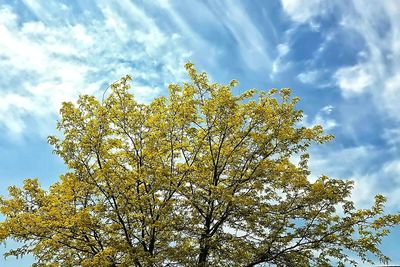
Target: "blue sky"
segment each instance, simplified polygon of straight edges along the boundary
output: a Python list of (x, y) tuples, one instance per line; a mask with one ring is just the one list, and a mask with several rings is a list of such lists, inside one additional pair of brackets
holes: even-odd
[[(384, 193), (388, 198), (388, 211), (397, 212), (400, 205), (400, 1), (339, 0), (335, 1), (309, 0), (233, 1), (127, 1), (70, 1), (0, 0), (0, 193), (5, 195), (7, 186), (20, 183), (26, 177), (39, 177), (43, 185), (48, 186), (65, 170), (63, 163), (51, 152), (51, 148), (46, 142), (47, 135), (54, 133), (60, 102), (74, 100), (80, 94), (93, 94), (100, 96), (108, 84), (127, 74), (134, 76), (133, 91), (139, 101), (148, 102), (154, 97), (165, 94), (167, 84), (187, 79), (182, 65), (188, 60), (194, 62), (198, 69), (207, 71), (214, 81), (226, 82), (234, 78), (240, 81), (239, 92), (249, 88), (268, 89), (274, 87), (292, 87), (294, 94), (301, 97), (300, 108), (305, 111), (304, 125), (321, 124), (337, 138), (330, 144), (312, 148), (310, 165), (314, 176), (325, 174), (333, 177), (353, 179), (355, 183), (353, 199), (360, 208), (371, 205), (374, 193)], [(400, 256), (396, 247), (400, 242), (400, 231), (397, 227), (390, 237), (385, 239), (382, 245), (383, 251), (393, 259), (393, 264), (400, 264)], [(0, 259), (0, 266), (15, 266), (28, 265), (31, 259), (27, 257), (20, 261)]]

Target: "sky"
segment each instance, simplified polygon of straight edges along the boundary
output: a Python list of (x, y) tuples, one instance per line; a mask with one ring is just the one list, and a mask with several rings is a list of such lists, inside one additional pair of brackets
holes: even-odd
[[(264, 89), (290, 87), (301, 100), (298, 107), (304, 111), (303, 123), (308, 126), (320, 124), (336, 138), (328, 144), (311, 148), (310, 166), (314, 177), (324, 174), (334, 178), (352, 179), (355, 183), (352, 199), (360, 209), (371, 205), (374, 194), (381, 193), (388, 197), (387, 212), (399, 212), (400, 205), (400, 0), (328, 0), (178, 1), (132, 1), (126, 0), (72, 1), (0, 0), (0, 194), (5, 195), (9, 185), (21, 185), (24, 178), (39, 177), (43, 186), (51, 186), (66, 169), (63, 163), (52, 151), (46, 140), (48, 135), (57, 134), (55, 128), (60, 106), (63, 101), (75, 101), (80, 93), (101, 96), (109, 84), (127, 74), (133, 75), (132, 91), (138, 100), (147, 103), (155, 97), (167, 94), (167, 84), (188, 80), (183, 65), (190, 59), (199, 70), (208, 72), (212, 80), (223, 83), (235, 79), (239, 80), (238, 93), (251, 88)], [(400, 226), (382, 242), (383, 253), (392, 258), (392, 264), (400, 264)], [(28, 255), (22, 259), (0, 258), (0, 266), (28, 266), (33, 260)], [(7, 242), (7, 246), (0, 246), (0, 253), (14, 246), (13, 242)]]

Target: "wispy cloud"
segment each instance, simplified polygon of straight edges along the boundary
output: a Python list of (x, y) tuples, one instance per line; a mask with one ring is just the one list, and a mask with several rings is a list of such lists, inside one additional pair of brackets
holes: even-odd
[(315, 0), (281, 0), (282, 7), (286, 14), (294, 21), (300, 23), (309, 23), (312, 25), (317, 26), (313, 23), (312, 19), (316, 16), (324, 13), (329, 6), (329, 4), (327, 1)]
[[(328, 2), (317, 0), (308, 1), (304, 0), (281, 0), (282, 6), (285, 13), (294, 22), (298, 24), (307, 24), (312, 27), (313, 22), (319, 24), (321, 20), (334, 19), (338, 21), (337, 27), (334, 32), (324, 29), (324, 42), (320, 44), (320, 49), (315, 52), (319, 57), (330, 57), (325, 50), (327, 45), (338, 38), (342, 39), (341, 47), (336, 49), (339, 57), (339, 50), (360, 48), (354, 62), (345, 63), (333, 69), (332, 82), (341, 90), (343, 97), (351, 97), (363, 95), (370, 95), (376, 108), (389, 118), (400, 121), (400, 105), (396, 104), (400, 102), (400, 43), (400, 6), (396, 0), (381, 1), (377, 4), (368, 1), (354, 0), (345, 2), (335, 1)], [(304, 83), (312, 82), (315, 77), (315, 70), (309, 70), (302, 73), (298, 76), (299, 80)], [(347, 43), (346, 39), (353, 40), (352, 44)], [(295, 24), (292, 29), (295, 33), (297, 25)]]
[(334, 76), (337, 84), (340, 88), (342, 92), (345, 97), (349, 97), (354, 96), (358, 94), (364, 93), (374, 82), (374, 77), (370, 73), (367, 67), (362, 65), (356, 65), (349, 67), (344, 67), (337, 70)]
[(303, 125), (307, 127), (312, 127), (316, 125), (321, 125), (325, 131), (329, 131), (334, 128), (338, 126), (338, 124), (336, 120), (330, 117), (331, 114), (334, 109), (335, 108), (331, 105), (327, 105), (329, 106), (325, 106), (317, 112), (312, 120), (310, 120), (308, 115), (306, 113), (304, 116), (302, 122)]
[[(84, 93), (95, 94), (100, 90), (104, 90), (107, 83), (111, 82), (126, 74), (132, 74), (135, 79), (133, 89), (140, 101), (146, 101), (161, 93), (160, 88), (167, 83), (179, 80), (183, 75), (183, 65), (191, 51), (184, 49), (179, 38), (175, 35), (167, 35), (135, 5), (127, 1), (117, 2), (120, 4), (98, 3), (104, 17), (93, 17), (83, 14), (81, 21), (57, 21), (57, 23), (45, 23), (48, 19), (45, 4), (31, 1), (26, 1), (30, 10), (42, 20), (23, 20), (10, 6), (3, 6), (0, 10), (0, 33), (1, 37), (0, 48), (0, 71), (3, 75), (0, 84), (0, 126), (11, 136), (21, 136), (26, 130), (27, 120), (34, 120), (38, 125), (42, 125), (46, 128), (33, 130), (45, 134), (49, 133), (49, 121), (53, 121), (62, 101), (71, 100)], [(54, 10), (61, 10), (64, 6), (60, 6)]]
[(383, 130), (382, 136), (387, 143), (392, 146), (400, 149), (400, 128), (395, 128), (395, 127), (393, 128), (387, 128)]
[(224, 2), (214, 2), (213, 9), (218, 15), (218, 17), (225, 27), (227, 27), (237, 43), (240, 53), (241, 59), (249, 69), (256, 70), (262, 68), (265, 72), (270, 67), (272, 62), (267, 45), (268, 43), (264, 36), (256, 25), (251, 16), (246, 13), (246, 9), (243, 5), (235, 4), (226, 1)]
[[(58, 2), (47, 3), (31, 0), (24, 0), (18, 7), (24, 9), (24, 16), (12, 6), (2, 6), (0, 13), (0, 32), (2, 40), (0, 44), (0, 71), (7, 77), (0, 82), (1, 91), (0, 126), (11, 136), (22, 136), (26, 128), (27, 120), (34, 121), (41, 125), (51, 125), (61, 102), (76, 99), (77, 95), (85, 93), (97, 94), (111, 82), (128, 73), (134, 76), (133, 90), (141, 101), (147, 101), (162, 93), (166, 84), (185, 79), (184, 62), (190, 59), (201, 62), (216, 69), (231, 63), (256, 73), (267, 73), (272, 66), (271, 49), (274, 45), (265, 36), (259, 25), (252, 17), (244, 3), (234, 4), (228, 1), (221, 3), (192, 3), (190, 9), (193, 15), (179, 12), (175, 4), (166, 0), (155, 3), (137, 4), (129, 0), (113, 1), (99, 1), (89, 7), (83, 3), (62, 4)], [(194, 26), (196, 21), (202, 25), (210, 25), (210, 32), (215, 40), (211, 38)], [(232, 42), (221, 47), (219, 36), (231, 37)], [(44, 135), (50, 131), (51, 126), (38, 130)], [(149, 8), (153, 15), (149, 16)]]
[[(400, 161), (398, 154), (400, 129), (397, 125), (400, 120), (400, 32), (400, 6), (398, 1), (382, 1), (378, 4), (367, 1), (355, 0), (344, 2), (332, 1), (325, 5), (326, 1), (305, 1), (299, 0), (291, 1), (281, 0), (282, 7), (293, 23), (291, 27), (291, 32), (297, 32), (301, 25), (311, 28), (321, 23), (326, 23), (325, 27), (320, 29), (323, 40), (313, 54), (314, 56), (301, 70), (296, 76), (300, 82), (317, 87), (322, 83), (321, 79), (330, 76), (326, 90), (339, 90), (342, 98), (336, 98), (333, 102), (341, 115), (333, 120), (338, 124), (332, 129), (344, 139), (335, 140), (335, 145), (324, 148), (315, 149), (311, 162), (314, 172), (355, 180), (355, 189), (352, 197), (361, 207), (372, 203), (372, 196), (377, 193), (385, 193), (389, 198), (391, 208), (397, 208), (400, 179), (398, 166)], [(306, 118), (307, 123), (314, 124), (322, 113), (321, 109), (312, 120)], [(349, 57), (339, 58), (343, 53)], [(325, 120), (330, 117), (324, 116)], [(334, 49), (330, 48), (334, 44)]]
[(278, 74), (284, 71), (291, 65), (290, 61), (285, 60), (286, 55), (290, 52), (290, 47), (288, 43), (279, 43), (276, 48), (277, 51), (277, 55), (272, 63), (272, 68), (270, 76), (272, 79)]
[(308, 71), (301, 73), (297, 76), (300, 81), (305, 84), (310, 84), (314, 83), (317, 79), (319, 74), (319, 72), (315, 70), (311, 70), (313, 71)]
[(350, 96), (358, 93), (370, 94), (373, 98), (375, 105), (389, 117), (400, 122), (400, 104), (400, 68), (400, 27), (400, 6), (397, 1), (383, 1), (378, 5), (363, 1), (354, 0), (352, 3), (353, 8), (343, 18), (341, 24), (345, 29), (353, 34), (355, 33), (361, 36), (367, 47), (364, 57), (360, 57), (356, 64), (338, 69), (335, 76), (338, 85), (342, 90), (344, 95)]
[(352, 193), (352, 199), (358, 207), (364, 208), (373, 204), (373, 196), (377, 194), (384, 194), (388, 199), (388, 206), (390, 210), (397, 211), (399, 207), (400, 177), (400, 160), (387, 153), (384, 149), (372, 145), (345, 147), (347, 148), (331, 146), (329, 150), (322, 150), (315, 147), (312, 149), (310, 165), (313, 175), (319, 175), (324, 174), (336, 178), (349, 179), (354, 181), (354, 189)]

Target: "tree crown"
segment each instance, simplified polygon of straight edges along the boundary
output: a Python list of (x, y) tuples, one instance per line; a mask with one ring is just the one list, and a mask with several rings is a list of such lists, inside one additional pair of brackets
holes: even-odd
[(57, 128), (61, 131), (62, 137), (49, 136), (49, 143), (54, 146), (54, 150), (65, 162), (69, 169), (60, 179), (47, 190), (41, 188), (37, 179), (26, 179), (22, 188), (9, 187), (9, 196), (0, 198), (0, 211), (5, 218), (0, 225), (0, 242), (9, 238), (23, 242), (19, 248), (9, 251), (6, 255), (18, 256), (30, 253), (36, 257), (37, 266), (252, 266), (267, 263), (283, 266), (306, 266), (313, 265), (330, 266), (334, 264), (356, 263), (349, 253), (359, 256), (362, 261), (371, 261), (371, 254), (384, 263), (388, 260), (378, 248), (381, 238), (389, 233), (389, 228), (399, 223), (399, 215), (385, 214), (383, 210), (385, 199), (382, 195), (375, 196), (375, 204), (369, 209), (356, 209), (350, 198), (353, 182), (321, 176), (315, 181), (310, 181), (307, 148), (314, 143), (322, 144), (332, 139), (331, 135), (325, 135), (321, 126), (301, 127), (302, 111), (295, 108), (299, 98), (292, 98), (290, 89), (264, 91), (250, 90), (236, 96), (232, 92), (238, 81), (232, 80), (228, 85), (210, 82), (206, 73), (198, 73), (192, 63), (186, 63), (190, 83), (169, 85), (169, 96), (156, 98), (149, 104), (137, 103), (129, 90), (131, 77), (127, 76), (111, 85), (111, 94), (101, 101), (92, 96), (82, 95), (75, 104), (70, 102), (63, 103)]

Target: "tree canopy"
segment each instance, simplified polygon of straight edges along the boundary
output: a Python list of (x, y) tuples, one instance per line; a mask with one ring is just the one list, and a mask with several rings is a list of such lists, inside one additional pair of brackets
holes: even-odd
[(68, 172), (46, 190), (42, 188), (37, 179), (26, 179), (21, 188), (15, 186), (9, 187), (9, 195), (0, 199), (0, 211), (4, 217), (0, 225), (0, 241), (5, 242), (10, 239), (21, 242), (19, 248), (7, 251), (6, 256), (34, 255), (38, 266), (261, 266), (265, 263), (280, 266), (331, 266), (345, 263), (356, 264), (356, 260), (371, 261), (377, 258), (384, 263), (389, 259), (377, 248), (383, 236), (388, 235), (390, 227), (400, 223), (400, 215), (384, 213), (385, 198), (378, 194), (371, 209), (356, 209), (351, 199), (352, 182), (323, 176), (311, 181), (307, 150), (311, 144), (321, 144), (333, 139), (319, 126), (308, 128), (301, 125), (303, 112), (295, 107), (299, 99), (291, 96), (291, 89), (263, 91), (251, 90), (236, 95), (231, 91), (238, 83), (234, 80), (227, 84), (211, 83), (206, 74), (197, 72), (192, 63), (186, 63), (186, 68), (191, 81), (181, 84), (170, 84), (168, 96), (155, 98), (150, 104), (138, 103), (130, 92), (130, 77), (126, 76), (112, 85), (109, 95), (101, 101), (90, 95), (82, 95), (76, 103), (63, 103), (57, 128), (61, 131), (61, 137), (49, 136), (49, 142), (68, 167)]

